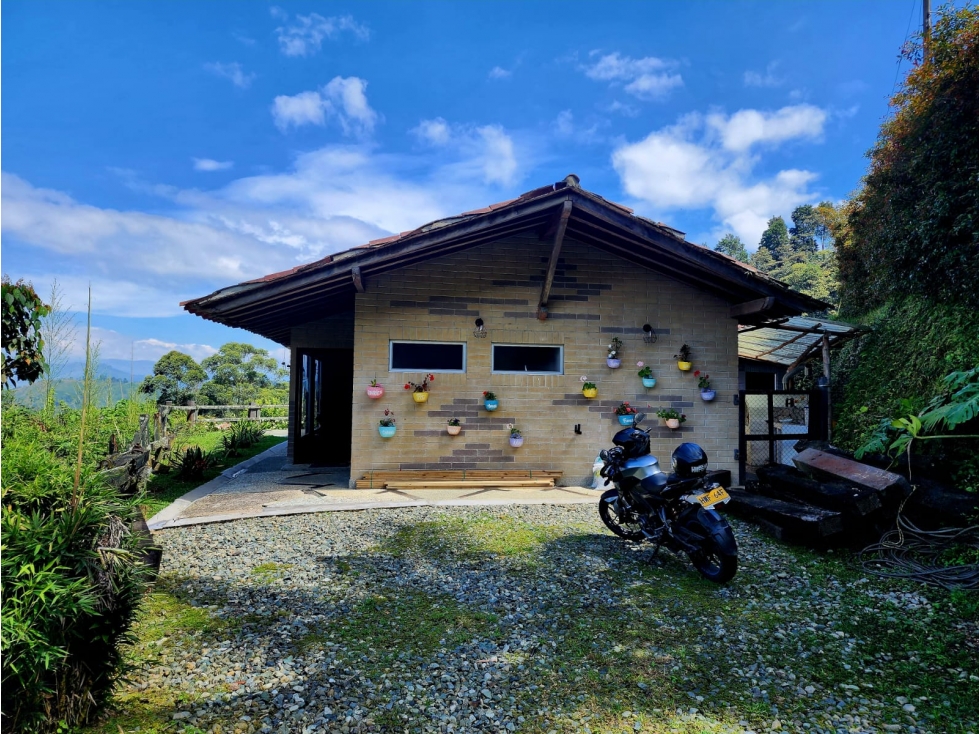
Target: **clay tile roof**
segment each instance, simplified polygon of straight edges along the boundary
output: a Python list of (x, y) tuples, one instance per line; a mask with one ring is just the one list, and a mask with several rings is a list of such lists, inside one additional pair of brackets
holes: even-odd
[(375, 246), (385, 244), (399, 239), (403, 236), (400, 234), (390, 236), (370, 241), (365, 245), (359, 247), (371, 246)]

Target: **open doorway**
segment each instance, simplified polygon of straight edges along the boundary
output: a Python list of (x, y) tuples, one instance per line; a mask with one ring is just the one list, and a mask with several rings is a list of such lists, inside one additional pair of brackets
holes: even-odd
[(295, 433), (296, 437), (294, 462), (325, 466), (348, 466), (351, 458), (353, 379), (353, 349), (332, 349), (302, 349), (297, 352), (300, 362), (300, 382), (298, 386)]

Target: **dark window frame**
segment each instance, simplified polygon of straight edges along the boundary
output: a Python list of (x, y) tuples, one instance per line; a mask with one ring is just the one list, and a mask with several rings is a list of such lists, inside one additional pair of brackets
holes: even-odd
[[(521, 375), (564, 375), (564, 345), (550, 344), (524, 344), (502, 343), (495, 343), (491, 345), (491, 374), (498, 374)], [(497, 347), (511, 347), (531, 349), (555, 349), (558, 351), (559, 371), (535, 371), (513, 370), (505, 370), (497, 369), (496, 364), (496, 351)]]
[[(389, 339), (389, 371), (394, 372), (412, 372), (458, 374), (464, 374), (467, 370), (467, 359), (468, 355), (466, 342), (423, 340), (396, 339)], [(460, 369), (446, 369), (426, 367), (414, 367), (408, 368), (400, 367), (396, 367), (394, 363), (394, 344), (418, 344), (462, 346), (462, 360)]]

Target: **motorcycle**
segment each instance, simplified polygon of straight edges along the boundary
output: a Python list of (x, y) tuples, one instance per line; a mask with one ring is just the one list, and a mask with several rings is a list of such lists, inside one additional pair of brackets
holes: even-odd
[(656, 544), (654, 555), (662, 545), (677, 553), (685, 553), (698, 571), (711, 582), (725, 583), (735, 576), (738, 565), (738, 547), (730, 524), (714, 508), (729, 501), (730, 497), (723, 487), (707, 477), (707, 455), (699, 445), (684, 442), (672, 453), (672, 474), (663, 473), (656, 458), (650, 454), (649, 433), (638, 426), (646, 416), (640, 412), (635, 418), (634, 425), (617, 432), (613, 438), (614, 447), (599, 453), (603, 463), (601, 473), (606, 485), (613, 484), (599, 499), (599, 513), (604, 524), (619, 537), (638, 542), (648, 541)]

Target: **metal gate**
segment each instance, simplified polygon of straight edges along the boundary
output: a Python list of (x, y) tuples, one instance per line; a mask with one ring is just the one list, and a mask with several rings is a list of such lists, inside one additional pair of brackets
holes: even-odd
[(821, 391), (768, 390), (764, 391), (740, 391), (740, 412), (739, 483), (755, 478), (757, 467), (772, 463), (778, 463), (794, 466), (792, 459), (796, 454), (795, 442), (806, 439), (826, 440), (825, 408), (826, 395)]

